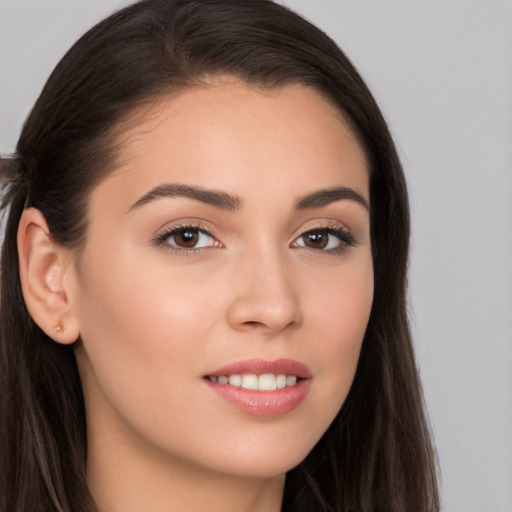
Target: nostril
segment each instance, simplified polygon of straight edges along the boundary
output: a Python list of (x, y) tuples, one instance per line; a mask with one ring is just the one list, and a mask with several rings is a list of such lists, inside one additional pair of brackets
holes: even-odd
[(256, 321), (247, 321), (240, 324), (241, 330), (252, 331), (256, 331), (260, 330), (265, 331), (269, 330), (270, 331), (281, 331), (293, 325), (297, 325), (295, 321), (292, 321), (285, 325), (284, 323), (277, 326), (273, 326), (264, 322)]
[(247, 321), (243, 323), (245, 324), (244, 325), (251, 328), (255, 328), (259, 326), (264, 325), (260, 322), (256, 321)]

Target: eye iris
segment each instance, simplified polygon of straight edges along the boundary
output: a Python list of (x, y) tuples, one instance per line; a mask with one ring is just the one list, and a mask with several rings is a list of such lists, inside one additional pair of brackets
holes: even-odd
[(328, 242), (328, 234), (323, 232), (317, 231), (313, 231), (304, 235), (304, 242), (306, 246), (311, 248), (322, 249), (326, 247)]
[(174, 237), (176, 245), (187, 248), (193, 247), (198, 243), (199, 233), (197, 229), (192, 229), (184, 229), (176, 233)]

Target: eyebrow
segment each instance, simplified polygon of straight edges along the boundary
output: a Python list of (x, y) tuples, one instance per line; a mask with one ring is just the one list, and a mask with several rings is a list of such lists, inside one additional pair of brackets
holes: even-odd
[[(161, 198), (167, 198), (184, 197), (199, 201), (230, 212), (237, 212), (242, 208), (243, 202), (239, 196), (221, 191), (212, 190), (197, 186), (178, 184), (164, 184), (155, 187), (136, 201), (129, 209), (128, 212)], [(360, 194), (351, 188), (345, 187), (336, 187), (319, 190), (298, 199), (295, 205), (295, 210), (302, 210), (319, 208), (340, 200), (352, 200), (362, 205), (365, 209), (369, 211), (369, 205), (367, 200)]]
[(242, 201), (238, 196), (219, 191), (206, 189), (198, 186), (194, 186), (179, 184), (166, 184), (155, 187), (135, 202), (128, 211), (129, 212), (141, 206), (160, 198), (166, 198), (183, 197), (193, 199), (211, 205), (220, 209), (235, 212), (241, 209)]
[(295, 208), (297, 210), (303, 210), (323, 207), (333, 202), (341, 200), (352, 200), (362, 205), (366, 210), (370, 209), (368, 201), (360, 194), (352, 188), (344, 187), (335, 187), (320, 190), (304, 196), (297, 201)]

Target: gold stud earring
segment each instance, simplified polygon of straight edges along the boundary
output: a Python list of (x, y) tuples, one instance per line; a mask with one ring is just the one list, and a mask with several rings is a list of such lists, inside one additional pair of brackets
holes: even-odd
[(55, 331), (59, 333), (64, 331), (64, 327), (60, 321), (55, 327), (54, 326)]

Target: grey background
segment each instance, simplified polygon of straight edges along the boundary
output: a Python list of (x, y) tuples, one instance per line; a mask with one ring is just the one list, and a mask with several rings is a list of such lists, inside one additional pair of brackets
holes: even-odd
[[(436, 440), (442, 473), (444, 511), (449, 512), (512, 512), (512, 266), (512, 2), (504, 0), (318, 0), (288, 0), (283, 3), (297, 9), (333, 36), (355, 63), (368, 82), (388, 119), (402, 157), (410, 187), (414, 233), (410, 285), (411, 319), (426, 398)], [(73, 41), (99, 18), (128, 2), (120, 0), (0, 0), (0, 152), (12, 152), (23, 120), (54, 65)]]

